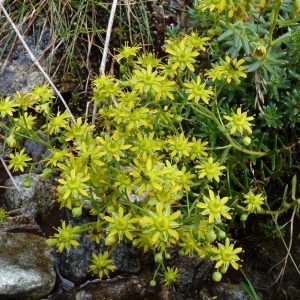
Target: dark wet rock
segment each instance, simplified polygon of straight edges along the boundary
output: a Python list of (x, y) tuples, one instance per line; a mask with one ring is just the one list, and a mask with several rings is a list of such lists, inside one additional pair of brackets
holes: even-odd
[[(72, 247), (68, 252), (66, 251), (59, 255), (59, 271), (62, 276), (76, 284), (81, 284), (85, 280), (87, 276), (91, 275), (89, 272), (89, 266), (91, 262), (92, 256), (92, 251), (96, 254), (105, 251), (105, 247), (103, 243), (98, 244), (93, 241), (89, 238), (87, 233), (82, 233), (79, 238), (78, 241), (80, 245), (77, 247)], [(64, 210), (64, 214), (63, 219), (65, 219), (67, 224), (69, 223), (73, 226), (78, 226), (83, 224), (87, 224), (91, 222), (94, 222), (98, 219), (95, 217), (90, 215), (88, 211), (84, 210), (82, 216), (78, 218), (73, 218), (71, 212), (68, 210)]]
[(217, 296), (217, 300), (227, 300), (231, 299), (240, 300), (251, 300), (252, 298), (244, 291), (240, 285), (236, 284), (232, 284), (223, 282), (218, 282), (220, 283), (214, 283), (210, 288), (213, 295), (213, 296)]
[[(32, 157), (33, 161), (38, 162), (40, 162), (44, 156), (45, 157), (50, 156), (51, 152), (48, 150), (46, 146), (42, 144), (32, 140), (28, 139), (27, 138), (24, 142), (24, 146), (26, 150), (27, 153)], [(35, 167), (34, 172), (37, 173), (42, 173), (42, 172), (45, 168), (45, 164), (41, 163), (39, 163), (38, 166)], [(45, 135), (41, 136), (40, 134), (40, 138), (42, 138), (45, 142), (47, 139), (47, 137)]]
[(117, 246), (112, 255), (112, 258), (114, 263), (116, 267), (117, 272), (123, 274), (121, 273), (135, 274), (137, 273), (141, 270), (141, 266), (139, 258), (139, 253), (137, 249), (133, 247), (128, 244), (124, 244), (122, 243)]
[[(59, 269), (62, 276), (76, 283), (82, 283), (82, 280), (91, 275), (89, 271), (89, 266), (91, 263), (92, 253), (97, 254), (101, 252), (102, 253), (108, 249), (105, 247), (103, 240), (98, 244), (91, 240), (86, 233), (83, 233), (77, 241), (81, 244), (77, 247), (72, 247), (69, 252), (63, 252), (60, 257)], [(120, 243), (113, 252), (112, 257), (114, 263), (117, 267), (115, 273), (124, 275), (125, 274), (137, 274), (141, 269), (141, 264), (140, 262), (139, 251), (128, 244)], [(78, 225), (87, 224), (91, 222), (96, 222), (97, 218), (95, 216), (91, 216), (87, 210), (83, 210), (83, 215), (79, 218), (73, 218), (69, 210), (65, 210), (65, 219), (74, 226)]]
[[(89, 238), (87, 234), (82, 234), (78, 240), (80, 244), (77, 248), (73, 247), (69, 252), (63, 252), (60, 257), (59, 268), (61, 275), (71, 281), (78, 284), (83, 283), (81, 282), (92, 274), (89, 271), (89, 266), (91, 263), (92, 253), (97, 254), (101, 252), (102, 253), (107, 250), (103, 243), (98, 244), (94, 242)], [(138, 251), (132, 247), (124, 244), (119, 244), (112, 254), (113, 261), (117, 268), (115, 273), (122, 274), (134, 274), (140, 271), (141, 268), (138, 253)]]
[(199, 299), (204, 300), (211, 300), (213, 296), (210, 291), (208, 287), (203, 287), (200, 292), (199, 295)]
[[(37, 174), (31, 173), (33, 174), (27, 175), (27, 174), (13, 177), (15, 181), (20, 190), (20, 192), (17, 191), (12, 182), (9, 178), (3, 185), (7, 187), (3, 192), (4, 200), (5, 205), (9, 210), (20, 209), (22, 214), (28, 215), (34, 218), (40, 217), (43, 218), (49, 211), (52, 205), (53, 195), (53, 188), (51, 180), (42, 180)], [(24, 183), (27, 179), (27, 176), (29, 176), (30, 186), (26, 187)]]
[(53, 266), (53, 262), (50, 255), (49, 250), (45, 244), (45, 239), (37, 235), (24, 232), (20, 233), (1, 232), (0, 237), (0, 299), (12, 299), (37, 300), (51, 292), (55, 284), (56, 277)]
[(130, 299), (135, 300), (149, 300), (153, 299), (168, 300), (168, 290), (161, 286), (150, 287), (149, 283), (151, 279), (153, 274), (148, 270), (144, 270), (144, 272), (138, 276), (134, 276), (129, 278), (118, 278), (118, 277), (108, 280), (102, 281), (94, 285), (87, 286), (77, 293), (76, 300), (82, 300), (86, 299), (101, 300), (105, 299), (106, 300), (126, 300)]
[[(244, 271), (257, 292), (258, 293), (263, 295), (263, 299), (274, 299), (278, 300), (295, 299), (299, 299), (300, 291), (299, 271), (295, 267), (296, 265), (299, 269), (300, 261), (300, 241), (298, 237), (300, 230), (300, 223), (299, 219), (295, 219), (293, 225), (293, 237), (291, 250), (289, 255), (281, 239), (257, 235), (250, 236), (243, 241), (242, 245), (245, 250), (243, 261), (244, 259), (243, 265)], [(290, 239), (289, 227), (286, 227), (285, 240), (286, 245), (289, 245)], [(291, 258), (293, 259), (294, 263), (292, 262)]]
[(191, 297), (195, 297), (197, 293), (202, 287), (207, 279), (211, 279), (210, 278), (211, 271), (214, 265), (211, 261), (202, 259), (196, 256), (181, 256), (172, 262), (172, 267), (177, 267), (179, 271), (178, 279), (176, 283), (176, 287), (177, 291), (178, 291), (184, 295)]
[(104, 251), (103, 246), (99, 244), (94, 243), (86, 234), (82, 234), (78, 240), (80, 244), (78, 247), (72, 247), (69, 252), (66, 251), (61, 254), (59, 265), (59, 269), (62, 276), (71, 281), (75, 283), (80, 284), (89, 274), (89, 266), (91, 262), (92, 252), (97, 254)]

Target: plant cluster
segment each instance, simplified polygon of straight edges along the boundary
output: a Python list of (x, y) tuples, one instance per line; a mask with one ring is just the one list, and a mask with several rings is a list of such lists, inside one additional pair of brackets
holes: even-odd
[[(152, 251), (158, 267), (150, 284), (155, 285), (158, 272), (163, 269), (165, 285), (171, 285), (178, 276), (178, 269), (169, 267), (166, 262), (170, 257), (169, 247), (177, 247), (180, 255), (194, 255), (215, 261), (214, 280), (219, 281), (230, 266), (239, 269), (242, 247), (236, 247), (231, 235), (231, 228), (234, 223), (244, 224), (250, 213), (280, 215), (292, 208), (300, 208), (295, 196), (290, 203), (277, 201), (273, 206), (267, 199), (265, 190), (268, 180), (279, 178), (285, 164), (291, 169), (291, 146), (299, 140), (284, 136), (278, 121), (288, 113), (281, 111), (277, 119), (277, 97), (285, 93), (289, 113), (295, 113), (291, 99), (299, 93), (285, 84), (285, 90), (280, 87), (283, 76), (274, 90), (274, 80), (278, 70), (295, 77), (298, 61), (293, 54), (299, 47), (294, 40), (299, 38), (298, 23), (299, 17), (294, 11), (291, 3), (255, 1), (202, 1), (194, 7), (193, 16), (206, 15), (206, 20), (221, 28), (212, 33), (201, 29), (201, 33), (180, 34), (165, 41), (165, 58), (159, 59), (152, 53), (140, 53), (140, 47), (126, 44), (121, 48), (115, 58), (120, 67), (120, 79), (106, 73), (93, 80), (93, 101), (99, 106), (96, 125), (79, 116), (74, 123), (67, 112), (53, 112), (53, 96), (47, 85), (38, 87), (26, 94), (17, 93), (11, 98), (1, 99), (0, 114), (4, 120), (0, 125), (5, 131), (5, 145), (11, 149), (8, 159), (10, 169), (14, 171), (33, 170), (35, 165), (22, 146), (24, 137), (33, 139), (46, 146), (52, 154), (42, 159), (46, 167), (40, 177), (50, 178), (55, 170), (59, 172), (57, 199), (61, 206), (70, 209), (74, 217), (80, 217), (86, 200), (93, 206), (89, 213), (97, 218), (95, 222), (74, 227), (64, 221), (55, 235), (47, 240), (47, 245), (57, 247), (59, 252), (79, 245), (77, 239), (80, 233), (87, 232), (95, 242), (105, 241), (107, 252), (92, 255), (90, 270), (101, 278), (116, 269), (110, 257), (117, 243), (127, 242), (146, 251)], [(297, 118), (288, 118), (285, 129), (295, 126)], [(203, 53), (213, 56), (208, 65), (200, 58)], [(219, 34), (218, 45), (209, 37)], [(215, 50), (222, 54), (219, 59), (214, 58)], [(283, 47), (295, 60), (282, 52)]]

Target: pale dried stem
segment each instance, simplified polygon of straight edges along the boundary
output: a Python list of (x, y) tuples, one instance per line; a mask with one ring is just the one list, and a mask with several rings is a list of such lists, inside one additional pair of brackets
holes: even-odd
[[(102, 58), (99, 71), (101, 76), (105, 74), (105, 69), (108, 52), (112, 29), (114, 19), (117, 5), (118, 4), (118, 0), (113, 0), (108, 24), (107, 29), (105, 42), (103, 51)], [(96, 117), (97, 111), (97, 104), (95, 100), (94, 103), (92, 118), (92, 124), (95, 124)], [(113, 98), (112, 100), (113, 104), (117, 107), (117, 103)]]
[[(293, 239), (294, 227), (294, 221), (295, 215), (297, 208), (297, 206), (296, 205), (293, 211), (292, 216), (289, 222), (288, 223), (290, 222), (290, 234), (289, 243), (287, 249), (287, 253), (285, 257), (280, 261), (273, 266), (270, 270), (269, 273), (271, 273), (274, 268), (279, 265), (283, 264), (283, 265), (277, 277), (273, 283), (267, 288), (269, 288), (279, 281), (279, 287), (281, 287), (282, 282), (283, 278), (286, 268), (289, 256), (290, 258), (291, 256), (291, 251)], [(271, 217), (274, 219), (274, 216)]]
[(0, 156), (0, 161), (2, 162), (3, 166), (5, 169), (13, 184), (18, 191), (19, 193), (20, 191), (20, 190), (17, 184), (8, 168), (2, 156)]
[(6, 10), (3, 5), (3, 0), (0, 0), (0, 8), (16, 33), (19, 39), (22, 43), (28, 54), (33, 62), (41, 72), (54, 91), (62, 102), (69, 114), (73, 123), (75, 124), (76, 123), (75, 119), (70, 110), (67, 104), (51, 79), (40, 64), (29, 48), (22, 36), (20, 32), (16, 26)]
[[(48, 75), (44, 70), (37, 59), (36, 58), (31, 51), (26, 43), (17, 27), (12, 20), (3, 5), (4, 0), (0, 0), (0, 13), (3, 12), (6, 18), (16, 33), (16, 34), (26, 50), (29, 55), (29, 56), (33, 62), (38, 68), (49, 83), (52, 88), (57, 95), (60, 99), (68, 112), (73, 122), (76, 123), (74, 118), (68, 106), (60, 93)], [(5, 162), (2, 156), (0, 156), (0, 160), (2, 163), (8, 175), (12, 181), (12, 182), (18, 191), (20, 192), (20, 190), (14, 179)]]
[(264, 114), (264, 111), (262, 109), (261, 104), (264, 104), (264, 97), (263, 92), (266, 92), (266, 86), (267, 84), (263, 77), (262, 78), (256, 69), (255, 73), (255, 77), (256, 95), (255, 100), (254, 107), (258, 107), (259, 111), (263, 114)]

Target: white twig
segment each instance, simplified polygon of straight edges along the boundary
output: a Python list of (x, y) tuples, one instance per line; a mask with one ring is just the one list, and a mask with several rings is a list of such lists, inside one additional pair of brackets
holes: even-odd
[[(18, 186), (11, 173), (7, 167), (7, 166), (2, 156), (0, 156), (0, 160), (2, 163), (4, 167), (12, 182), (15, 187), (18, 191), (19, 193), (20, 191), (20, 190)], [(0, 0), (0, 2), (1, 4), (1, 0)]]
[[(102, 58), (99, 71), (101, 76), (105, 74), (105, 69), (107, 57), (109, 46), (110, 39), (112, 30), (113, 23), (117, 5), (118, 4), (118, 0), (113, 0), (108, 24), (107, 28), (105, 41)], [(93, 108), (92, 123), (93, 125), (95, 122), (97, 110), (97, 104), (95, 100)]]
[(111, 35), (114, 18), (118, 0), (113, 0), (108, 24), (107, 29), (105, 43), (103, 51), (103, 54), (99, 71), (101, 75), (105, 73), (105, 69), (107, 56), (108, 52), (110, 39)]
[(76, 123), (75, 119), (70, 110), (67, 104), (58, 90), (48, 75), (44, 70), (27, 45), (21, 34), (17, 28), (13, 21), (10, 17), (8, 13), (2, 4), (3, 0), (0, 0), (0, 8), (3, 12), (16, 33), (19, 39), (22, 43), (34, 64), (35, 64), (42, 73), (53, 89), (62, 102), (69, 114), (74, 124), (75, 123)]

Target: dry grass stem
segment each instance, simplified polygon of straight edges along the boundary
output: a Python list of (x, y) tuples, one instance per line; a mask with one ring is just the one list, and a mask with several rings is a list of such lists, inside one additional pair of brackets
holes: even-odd
[(62, 96), (49, 76), (45, 71), (31, 51), (26, 43), (17, 27), (2, 4), (3, 0), (0, 0), (0, 7), (8, 21), (9, 22), (16, 33), (19, 39), (23, 45), (32, 61), (36, 65), (43, 75), (54, 91), (60, 99), (68, 112), (74, 124), (76, 123), (75, 119), (70, 110), (67, 104)]

